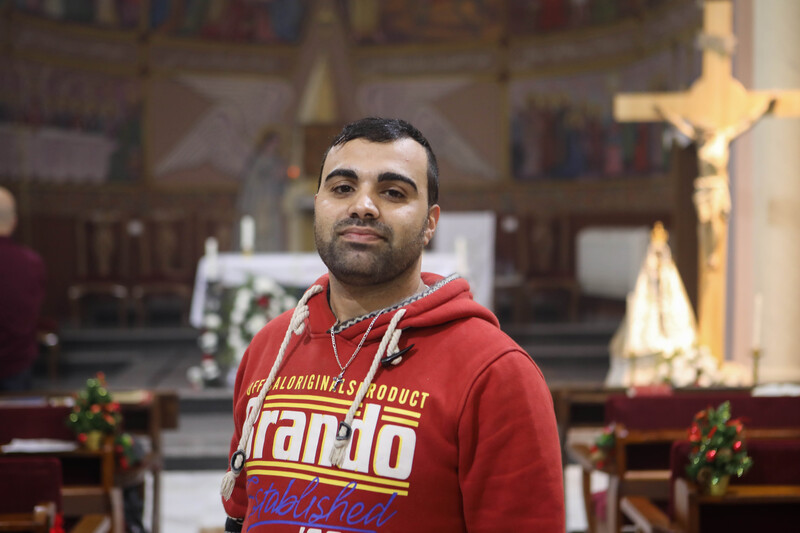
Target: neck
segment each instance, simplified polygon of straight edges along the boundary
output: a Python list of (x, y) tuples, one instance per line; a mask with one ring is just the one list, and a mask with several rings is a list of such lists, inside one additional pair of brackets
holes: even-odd
[(426, 287), (420, 276), (420, 271), (415, 269), (410, 275), (406, 275), (383, 284), (366, 286), (356, 286), (343, 283), (331, 274), (330, 279), (330, 307), (339, 322), (343, 322), (382, 309), (412, 296), (422, 291)]

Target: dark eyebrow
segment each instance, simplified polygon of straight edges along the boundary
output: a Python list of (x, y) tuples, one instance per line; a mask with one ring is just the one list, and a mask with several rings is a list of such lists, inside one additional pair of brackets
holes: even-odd
[(326, 176), (324, 181), (328, 181), (330, 179), (334, 177), (340, 176), (356, 180), (358, 179), (356, 172), (350, 169), (335, 169)]
[[(379, 175), (377, 180), (378, 182), (393, 181), (398, 181), (407, 184), (416, 191), (418, 191), (418, 187), (414, 181), (406, 176), (393, 172), (384, 172)], [(325, 178), (326, 183), (330, 179), (339, 176), (355, 180), (358, 180), (358, 176), (356, 172), (351, 169), (343, 168), (339, 168), (331, 171)]]
[(411, 179), (403, 175), (392, 172), (383, 172), (378, 177), (378, 182), (391, 181), (399, 181), (409, 185), (416, 191), (418, 190), (416, 183)]

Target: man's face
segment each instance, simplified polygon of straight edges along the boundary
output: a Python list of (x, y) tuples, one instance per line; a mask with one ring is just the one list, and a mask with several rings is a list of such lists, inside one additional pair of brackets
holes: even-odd
[(320, 188), (315, 198), (315, 241), (319, 254), (333, 276), (343, 283), (359, 286), (375, 285), (391, 281), (412, 269), (419, 270), (422, 250), (432, 237), (438, 220), (439, 206), (427, 206), (427, 155), (425, 149), (413, 139), (403, 139), (386, 143), (373, 143), (360, 138), (330, 149), (323, 168)]

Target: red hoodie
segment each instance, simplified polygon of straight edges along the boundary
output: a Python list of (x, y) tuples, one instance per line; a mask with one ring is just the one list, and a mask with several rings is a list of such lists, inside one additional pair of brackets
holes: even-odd
[[(337, 390), (330, 391), (334, 377), (340, 373), (331, 345), (330, 329), (336, 321), (327, 301), (328, 276), (318, 279), (324, 290), (308, 300), (309, 315), (302, 334), (292, 336), (275, 381), (265, 399), (248, 441), (245, 467), (224, 507), (230, 517), (244, 519), (243, 531), (308, 533), (335, 532), (512, 532), (563, 533), (565, 525), (560, 449), (551, 397), (540, 370), (515, 342), (502, 332), (493, 313), (473, 301), (466, 280), (423, 273), (428, 290), (382, 312)], [(253, 340), (238, 369), (234, 395), (235, 430), (230, 451), (236, 451), (244, 422), (272, 368), (291, 317), (289, 312), (270, 322)], [(355, 417), (352, 436), (342, 468), (331, 466), (330, 453), (338, 425), (351, 405), (393, 316), (400, 308), (407, 310), (397, 326), (402, 332), (397, 348), (410, 348), (399, 365), (379, 369)], [(336, 340), (341, 362), (346, 364), (376, 313), (336, 326)]]

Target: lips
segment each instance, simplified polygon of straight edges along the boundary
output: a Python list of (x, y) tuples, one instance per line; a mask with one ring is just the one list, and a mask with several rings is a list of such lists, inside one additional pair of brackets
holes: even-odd
[(347, 239), (356, 241), (365, 242), (378, 240), (382, 240), (385, 238), (377, 232), (371, 229), (362, 227), (349, 227), (340, 231), (339, 235)]
[(338, 224), (339, 227), (336, 228), (336, 232), (339, 236), (354, 240), (365, 241), (370, 241), (379, 239), (386, 240), (386, 232), (383, 232), (378, 228), (359, 223), (360, 224), (347, 223), (345, 224)]

